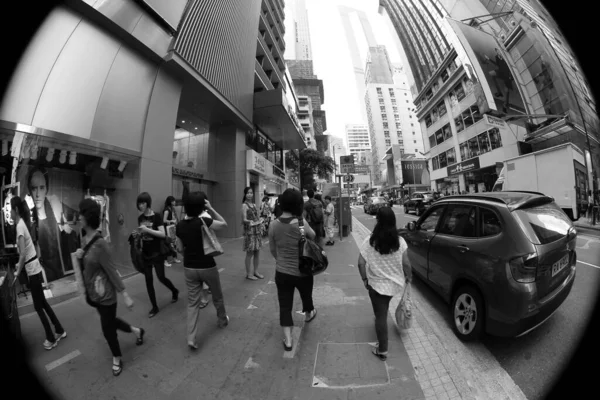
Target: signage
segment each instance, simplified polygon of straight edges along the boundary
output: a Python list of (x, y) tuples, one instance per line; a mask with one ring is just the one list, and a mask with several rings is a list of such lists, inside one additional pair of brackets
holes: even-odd
[(355, 188), (355, 184), (351, 183), (346, 183), (345, 185), (344, 183), (344, 188)]
[(474, 170), (480, 169), (480, 162), (478, 157), (472, 159), (447, 167), (448, 176), (462, 173)]
[(340, 156), (340, 169), (342, 173), (355, 173), (354, 155), (351, 155), (347, 156)]
[(345, 176), (344, 177), (344, 181), (347, 182), (354, 182), (355, 179), (353, 175), (347, 175)]
[(406, 185), (419, 184), (429, 184), (429, 178), (427, 164), (427, 160), (401, 160), (402, 178), (402, 183)]
[(247, 168), (248, 170), (259, 174), (269, 178), (280, 180), (285, 180), (286, 175), (283, 171), (257, 152), (253, 150), (247, 150)]
[(198, 179), (198, 180), (203, 179), (204, 176), (205, 175), (191, 170), (185, 169), (178, 167), (172, 167), (172, 174), (178, 176), (182, 176), (184, 177)]
[(486, 123), (490, 126), (498, 128), (506, 128), (506, 122), (503, 120), (499, 118), (492, 116), (488, 114), (484, 114), (483, 116)]
[(355, 172), (356, 174), (367, 175), (369, 172), (369, 167), (366, 165), (355, 165)]

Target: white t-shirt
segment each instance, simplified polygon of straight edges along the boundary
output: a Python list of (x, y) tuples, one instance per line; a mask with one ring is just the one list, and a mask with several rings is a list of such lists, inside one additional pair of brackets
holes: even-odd
[[(16, 228), (17, 236), (17, 241), (22, 236), (24, 237), (25, 245), (25, 262), (29, 261), (37, 255), (36, 250), (34, 245), (30, 234), (24, 221), (21, 218), (18, 223)], [(40, 263), (38, 259), (36, 259), (24, 265), (28, 276), (32, 276), (42, 272), (42, 268)]]

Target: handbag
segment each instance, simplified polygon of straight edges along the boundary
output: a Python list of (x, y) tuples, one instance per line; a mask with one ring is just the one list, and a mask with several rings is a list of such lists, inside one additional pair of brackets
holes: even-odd
[(298, 243), (299, 251), (299, 269), (302, 274), (315, 276), (323, 272), (328, 268), (328, 259), (325, 251), (314, 241), (306, 237), (304, 227), (303, 217), (298, 217), (301, 238)]
[(130, 256), (134, 267), (139, 273), (144, 274), (145, 272), (145, 266), (142, 245), (141, 235), (137, 235), (131, 234), (128, 239), (130, 246)]
[(395, 316), (397, 327), (401, 330), (407, 330), (411, 328), (412, 324), (412, 309), (411, 288), (411, 284), (407, 282), (403, 295), (397, 307), (395, 312)]
[(202, 217), (199, 218), (202, 222), (202, 233), (203, 247), (205, 256), (210, 256), (215, 257), (224, 254), (223, 248), (217, 239), (214, 231), (207, 226)]

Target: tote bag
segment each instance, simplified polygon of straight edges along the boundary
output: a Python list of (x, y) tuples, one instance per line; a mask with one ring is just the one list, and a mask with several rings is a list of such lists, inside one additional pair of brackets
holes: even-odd
[(223, 248), (217, 239), (214, 231), (207, 226), (202, 218), (199, 219), (202, 221), (202, 236), (204, 253), (206, 256), (210, 256), (215, 257), (224, 254)]
[(395, 317), (398, 329), (402, 331), (407, 330), (411, 328), (413, 319), (412, 314), (411, 284), (408, 281), (406, 284), (405, 290), (395, 312)]
[(303, 219), (300, 215), (298, 218), (301, 237), (298, 244), (299, 248), (299, 268), (300, 272), (306, 275), (317, 275), (325, 271), (328, 266), (328, 259), (325, 251), (316, 243), (312, 240), (306, 237), (304, 227)]

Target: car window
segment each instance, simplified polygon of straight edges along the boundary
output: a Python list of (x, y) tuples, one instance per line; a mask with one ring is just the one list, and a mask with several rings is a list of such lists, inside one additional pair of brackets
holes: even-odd
[(444, 208), (445, 207), (438, 207), (433, 209), (431, 213), (426, 216), (419, 225), (419, 229), (422, 231), (434, 231), (443, 212)]
[(558, 240), (566, 236), (569, 230), (573, 225), (568, 216), (554, 202), (543, 205), (517, 210), (513, 213), (521, 223), (523, 228), (533, 243), (538, 244), (547, 244)]
[(501, 233), (502, 229), (500, 221), (496, 213), (491, 210), (484, 208), (480, 208), (480, 228), (482, 237), (491, 236)]
[(442, 234), (471, 238), (476, 237), (476, 207), (468, 205), (450, 205), (438, 232)]
[(420, 194), (415, 194), (414, 197), (416, 199), (420, 199), (424, 197)]

